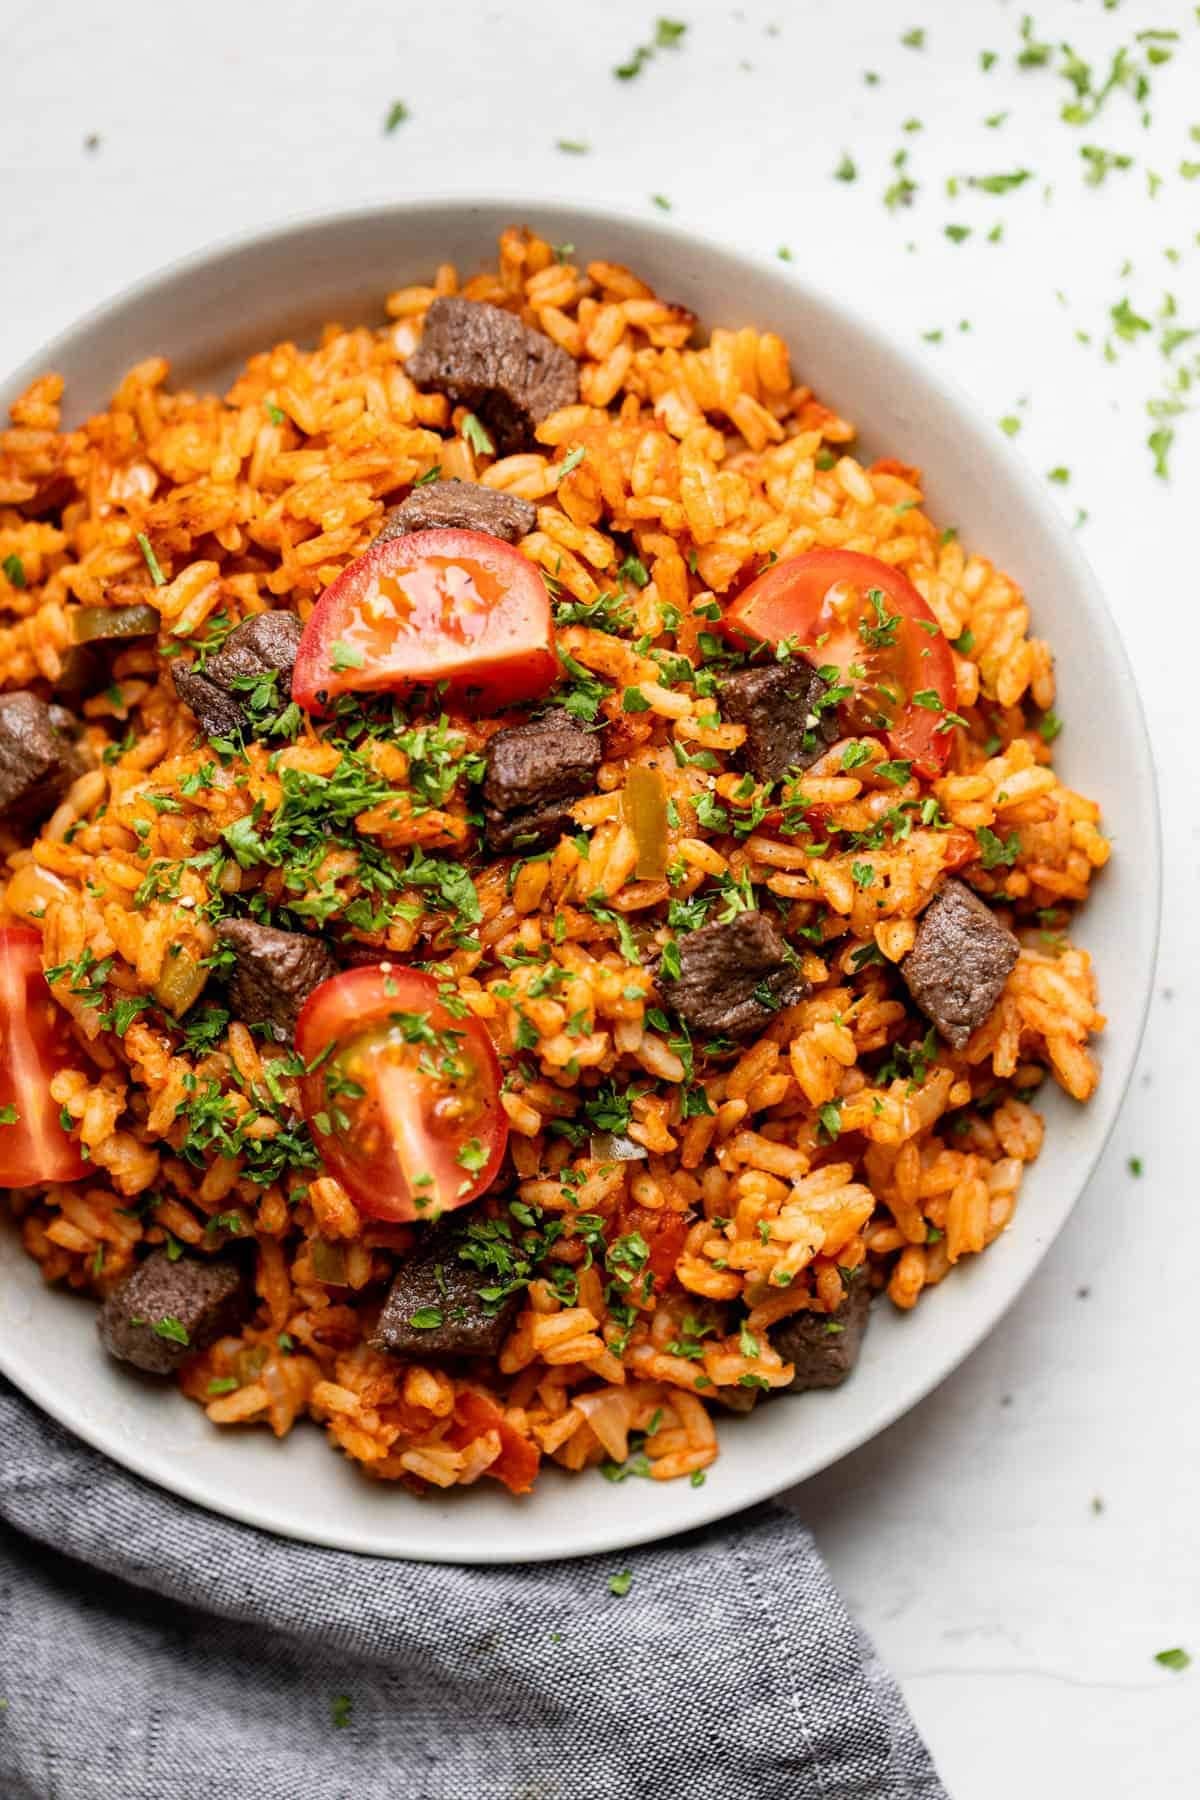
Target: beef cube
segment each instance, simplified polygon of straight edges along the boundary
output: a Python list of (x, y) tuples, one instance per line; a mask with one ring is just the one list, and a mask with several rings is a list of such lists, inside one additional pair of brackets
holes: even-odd
[(245, 1024), (266, 1024), (277, 1042), (292, 1041), (300, 1010), (311, 991), (338, 972), (338, 964), (323, 940), (305, 933), (286, 931), (244, 919), (220, 920), (216, 928), (219, 939), (234, 949), (237, 962), (228, 981), (228, 997), (232, 1014)]
[(899, 966), (915, 1003), (954, 1048), (962, 1048), (995, 1007), (1019, 953), (1018, 940), (971, 889), (959, 880), (948, 878), (923, 913), (912, 949)]
[(427, 311), (420, 345), (407, 361), (407, 373), (415, 383), (445, 392), (454, 402), (470, 407), (486, 424), (502, 456), (522, 449), (532, 440), (535, 426), (552, 413), (578, 400), (578, 369), (572, 357), (543, 334), (524, 325), (514, 314), (492, 305), (454, 297), (438, 297)]
[(78, 726), (74, 716), (61, 707), (50, 705), (28, 691), (0, 695), (0, 819), (11, 825), (27, 825), (41, 820), (59, 804), (69, 786), (83, 770), (84, 762), (75, 739)]
[(536, 508), (526, 500), (468, 481), (448, 478), (416, 487), (403, 502), (389, 510), (382, 529), (374, 540), (376, 545), (404, 535), (429, 529), (446, 528), (463, 529), (491, 535), (511, 544), (532, 532), (536, 523)]
[[(373, 1347), (402, 1355), (423, 1356), (496, 1356), (522, 1299), (519, 1292), (490, 1307), (479, 1294), (496, 1279), (461, 1259), (457, 1250), (465, 1240), (461, 1232), (444, 1227), (427, 1227), (419, 1243), (405, 1256), (396, 1273), (371, 1340)], [(416, 1319), (431, 1321), (422, 1326)]]
[(720, 689), (720, 710), (725, 721), (746, 726), (746, 737), (739, 753), (742, 765), (760, 782), (778, 782), (789, 769), (805, 769), (818, 759), (839, 733), (835, 709), (817, 713), (813, 709), (826, 691), (826, 684), (808, 664), (800, 660), (748, 668), (728, 678)]
[(173, 678), (177, 694), (192, 710), (209, 739), (228, 737), (241, 730), (244, 736), (254, 735), (254, 721), (245, 704), (255, 681), (274, 672), (280, 677), (274, 686), (281, 710), (290, 700), (292, 673), (303, 627), (291, 611), (271, 610), (249, 618), (231, 632), (220, 650), (209, 656), (202, 671), (193, 664), (173, 669)]
[(97, 1320), (101, 1340), (111, 1355), (152, 1374), (171, 1374), (188, 1356), (207, 1347), (223, 1334), (235, 1332), (252, 1309), (249, 1288), (241, 1270), (232, 1263), (184, 1256), (173, 1262), (165, 1249), (156, 1249), (129, 1273), (107, 1298)]
[(206, 674), (220, 686), (232, 692), (234, 680), (256, 678), (274, 670), (280, 674), (279, 692), (284, 696), (290, 695), (291, 678), (303, 629), (298, 616), (287, 610), (269, 610), (250, 617), (232, 631), (219, 650), (207, 659)]
[(246, 726), (247, 717), (239, 701), (193, 665), (180, 665), (173, 668), (172, 675), (177, 695), (193, 712), (206, 737), (211, 740), (232, 737)]
[(797, 1393), (839, 1386), (852, 1371), (857, 1361), (869, 1319), (871, 1292), (863, 1273), (852, 1281), (841, 1304), (833, 1314), (805, 1311), (793, 1315), (774, 1328), (770, 1334), (772, 1345), (784, 1361), (794, 1364), (795, 1376), (787, 1388), (777, 1391)]
[(680, 975), (671, 979), (660, 972), (657, 981), (662, 994), (694, 1033), (742, 1040), (765, 1027), (778, 1010), (803, 998), (810, 989), (776, 927), (761, 911), (743, 911), (727, 922), (709, 924), (678, 939)]
[(592, 787), (602, 754), (598, 736), (583, 729), (563, 709), (553, 709), (538, 719), (498, 731), (487, 744), (484, 792), (487, 846), (498, 853), (553, 844), (571, 825), (570, 805)]

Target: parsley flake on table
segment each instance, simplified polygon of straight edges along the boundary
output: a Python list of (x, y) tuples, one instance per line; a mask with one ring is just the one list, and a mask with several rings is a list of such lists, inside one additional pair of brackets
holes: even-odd
[(608, 1577), (607, 1585), (610, 1593), (617, 1597), (623, 1597), (628, 1593), (632, 1583), (632, 1571), (626, 1569)]
[(857, 180), (857, 168), (849, 153), (843, 153), (842, 157), (833, 172), (835, 179), (848, 183)]
[(1009, 437), (1016, 437), (1022, 428), (1022, 421), (1017, 415), (1009, 414), (1001, 417), (998, 421), (999, 428)]
[(1169, 479), (1169, 454), (1174, 441), (1175, 434), (1173, 429), (1160, 427), (1149, 433), (1146, 441), (1154, 460), (1154, 473), (1159, 479)]
[(1156, 1663), (1175, 1672), (1182, 1672), (1190, 1666), (1192, 1659), (1189, 1653), (1185, 1649), (1177, 1647), (1157, 1651), (1154, 1657)]
[(1144, 1171), (1144, 1164), (1142, 1158), (1138, 1156), (1131, 1156), (1128, 1160), (1127, 1165), (1129, 1173), (1136, 1178), (1140, 1178)]
[(902, 35), (899, 41), (905, 47), (919, 50), (924, 48), (926, 43), (926, 33), (923, 27), (914, 27)]
[(962, 244), (971, 234), (973, 228), (960, 224), (947, 224), (944, 228), (944, 234), (948, 239), (956, 244)]
[(1082, 145), (1079, 150), (1085, 166), (1084, 179), (1089, 186), (1100, 186), (1111, 172), (1128, 170), (1134, 161), (1130, 155), (1111, 151), (1096, 145)]
[(410, 116), (409, 108), (403, 101), (395, 100), (391, 104), (385, 117), (384, 128), (385, 135), (389, 135), (395, 131), (400, 124), (408, 120)]
[(561, 138), (556, 141), (556, 148), (563, 153), (573, 155), (584, 155), (590, 153), (591, 145), (586, 141)]
[(967, 185), (980, 191), (994, 195), (1003, 195), (1019, 187), (1032, 178), (1032, 171), (1023, 168), (1007, 173), (1000, 173), (983, 176), (971, 176), (967, 178)]
[(331, 1720), (335, 1729), (346, 1729), (351, 1722), (353, 1703), (350, 1696), (342, 1694), (333, 1696), (330, 1705)]
[(678, 50), (688, 29), (686, 22), (660, 16), (656, 19), (653, 43), (637, 46), (625, 63), (616, 66), (613, 71), (616, 78), (625, 82), (636, 78), (647, 64), (652, 61), (657, 51), (663, 49)]

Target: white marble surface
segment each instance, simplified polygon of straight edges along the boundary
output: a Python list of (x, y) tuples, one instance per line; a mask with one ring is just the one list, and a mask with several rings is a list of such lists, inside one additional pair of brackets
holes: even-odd
[[(1194, 1283), (1182, 1269), (1197, 1195), (1183, 1121), (1194, 1108), (1198, 836), (1194, 777), (1184, 755), (1196, 706), (1198, 576), (1191, 532), (1200, 472), (1200, 418), (1180, 419), (1169, 484), (1152, 475), (1143, 402), (1160, 384), (1161, 356), (1149, 332), (1109, 366), (1098, 350), (1110, 307), (1125, 296), (1148, 318), (1174, 293), (1182, 326), (1200, 325), (1200, 183), (1179, 177), (1180, 161), (1200, 158), (1200, 22), (1183, 0), (1042, 0), (1036, 34), (1102, 65), (1140, 30), (1178, 29), (1174, 61), (1153, 71), (1150, 124), (1122, 92), (1084, 129), (1058, 120), (1069, 87), (1049, 69), (1017, 70), (1020, 6), (944, 0), (672, 5), (690, 29), (627, 83), (610, 73), (653, 29), (650, 0), (533, 7), (210, 0), (202, 9), (126, 0), (118, 7), (10, 0), (4, 10), (5, 105), (0, 109), (0, 201), (5, 227), (0, 363), (9, 368), (88, 307), (176, 256), (222, 236), (300, 213), (424, 193), (513, 192), (650, 209), (652, 192), (669, 197), (676, 218), (763, 253), (789, 244), (797, 261), (910, 341), (939, 326), (946, 339), (922, 352), (945, 361), (988, 413), (1022, 418), (1019, 445), (1038, 469), (1069, 465), (1063, 511), (1088, 510), (1082, 534), (1129, 644), (1156, 738), (1167, 837), (1167, 906), (1159, 985), (1140, 1069), (1109, 1153), (1069, 1228), (1020, 1304), (964, 1369), (889, 1434), (795, 1494), (855, 1610), (895, 1669), (957, 1800), (1088, 1795), (1090, 1800), (1183, 1800), (1200, 1792), (1200, 1415), (1195, 1398)], [(1037, 176), (1009, 196), (944, 192), (947, 177), (1027, 168)], [(880, 201), (900, 146), (921, 189), (911, 210), (889, 213)], [(1081, 142), (1135, 157), (1098, 189), (1082, 184)], [(1187, 1645), (1198, 1661), (1183, 1675), (1156, 1666), (1155, 1651)], [(412, 113), (389, 137), (381, 126), (394, 99)], [(844, 150), (859, 168), (853, 184), (831, 179)], [(974, 226), (961, 246), (942, 235), (946, 222)], [(587, 141), (587, 156), (556, 151), (557, 138)], [(923, 50), (899, 43), (912, 26), (925, 27)]]

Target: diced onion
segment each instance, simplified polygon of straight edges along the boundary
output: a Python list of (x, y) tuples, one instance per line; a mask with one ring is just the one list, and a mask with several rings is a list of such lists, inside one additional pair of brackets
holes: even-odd
[(627, 1136), (613, 1133), (598, 1133), (591, 1136), (589, 1147), (591, 1158), (604, 1162), (643, 1160), (649, 1156), (646, 1149)]
[(629, 1410), (625, 1395), (618, 1389), (611, 1389), (607, 1392), (579, 1395), (573, 1398), (572, 1405), (584, 1414), (588, 1424), (610, 1457), (617, 1463), (623, 1463), (628, 1455)]
[(310, 1252), (313, 1270), (316, 1278), (325, 1284), (347, 1286), (347, 1270), (345, 1249), (342, 1243), (330, 1241), (320, 1237), (311, 1240)]

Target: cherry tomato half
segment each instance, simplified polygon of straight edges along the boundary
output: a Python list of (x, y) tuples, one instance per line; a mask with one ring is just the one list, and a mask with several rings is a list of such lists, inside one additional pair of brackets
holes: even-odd
[(80, 1058), (65, 1017), (52, 996), (43, 972), (41, 935), (31, 927), (0, 927), (0, 1120), (0, 1187), (23, 1187), (45, 1182), (72, 1182), (87, 1171), (77, 1142), (61, 1127), (58, 1105), (51, 1099), (49, 1087), (52, 1077), (65, 1067), (78, 1066)]
[(840, 685), (853, 689), (840, 710), (849, 731), (882, 735), (895, 758), (913, 761), (918, 773), (930, 780), (943, 772), (950, 753), (951, 735), (944, 716), (956, 710), (957, 691), (952, 652), (928, 606), (906, 576), (876, 558), (853, 552), (830, 549), (805, 552), (774, 565), (751, 582), (726, 611), (723, 625), (733, 637), (777, 644), (789, 639), (814, 667), (837, 667)]
[(507, 1121), (500, 1103), (500, 1070), (493, 1045), (483, 1025), (468, 1013), (459, 1018), (446, 1006), (433, 976), (386, 962), (345, 970), (313, 990), (296, 1025), (296, 1049), (311, 1071), (301, 1079), (301, 1103), (322, 1160), (364, 1214), (392, 1221), (430, 1220), (469, 1203), (493, 1184), (507, 1147)]
[(416, 685), (446, 682), (455, 698), (485, 711), (539, 697), (558, 677), (549, 595), (537, 567), (517, 550), (492, 536), (463, 530), (433, 529), (377, 543), (349, 565), (323, 594), (305, 628), (293, 672), (292, 697), (307, 711), (318, 714), (340, 693), (407, 690)]

